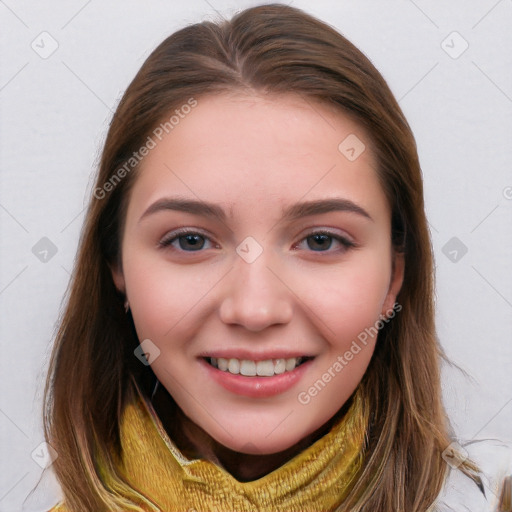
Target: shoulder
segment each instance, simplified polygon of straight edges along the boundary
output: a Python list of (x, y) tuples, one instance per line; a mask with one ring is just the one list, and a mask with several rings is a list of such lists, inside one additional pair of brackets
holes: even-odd
[(499, 509), (498, 504), (504, 481), (506, 477), (512, 475), (512, 442), (505, 442), (497, 440), (487, 440), (483, 441), (472, 441), (456, 446), (457, 450), (477, 464), (481, 471), (479, 473), (482, 483), (481, 487), (459, 470), (456, 462), (449, 465), (449, 472), (441, 493), (429, 512), (447, 512), (457, 510), (477, 510), (483, 512), (491, 512)]

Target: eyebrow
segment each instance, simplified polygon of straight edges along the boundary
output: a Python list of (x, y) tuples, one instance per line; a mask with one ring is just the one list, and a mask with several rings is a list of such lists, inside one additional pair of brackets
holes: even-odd
[[(302, 202), (294, 204), (286, 208), (282, 212), (282, 219), (286, 221), (292, 221), (304, 217), (328, 213), (338, 211), (354, 213), (373, 221), (372, 217), (365, 209), (350, 200), (342, 198), (330, 198), (325, 199)], [(227, 217), (226, 213), (221, 207), (216, 204), (208, 202), (178, 197), (172, 198), (163, 198), (155, 202), (148, 207), (140, 218), (139, 222), (146, 217), (157, 212), (171, 210), (184, 212), (202, 216), (214, 218), (222, 222), (226, 221)]]

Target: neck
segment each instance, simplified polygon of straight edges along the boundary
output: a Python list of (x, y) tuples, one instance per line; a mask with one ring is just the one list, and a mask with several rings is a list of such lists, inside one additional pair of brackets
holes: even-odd
[(282, 451), (271, 454), (246, 454), (235, 451), (221, 444), (214, 439), (205, 431), (184, 414), (162, 385), (152, 399), (153, 406), (169, 436), (186, 458), (193, 459), (205, 459), (213, 462), (222, 467), (240, 482), (245, 482), (255, 480), (268, 474), (283, 465), (327, 433), (335, 422), (342, 418), (347, 408), (347, 404), (332, 418), (318, 429), (297, 443)]

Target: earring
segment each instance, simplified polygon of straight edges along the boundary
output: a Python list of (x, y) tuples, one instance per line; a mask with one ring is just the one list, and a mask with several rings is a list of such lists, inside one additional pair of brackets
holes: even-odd
[(129, 304), (128, 299), (126, 299), (124, 303), (124, 307), (126, 315), (128, 312), (130, 307)]

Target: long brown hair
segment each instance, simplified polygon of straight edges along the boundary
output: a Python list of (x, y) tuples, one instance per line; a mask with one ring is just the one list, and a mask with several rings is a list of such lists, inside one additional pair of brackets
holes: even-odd
[[(403, 310), (380, 331), (373, 358), (359, 386), (370, 415), (363, 469), (340, 510), (369, 511), (423, 512), (434, 502), (446, 477), (447, 466), (440, 454), (450, 443), (450, 426), (442, 403), (440, 363), (445, 356), (436, 337), (434, 321), (433, 258), (423, 199), (422, 179), (414, 137), (399, 106), (381, 75), (363, 54), (333, 28), (295, 8), (274, 3), (245, 10), (228, 21), (196, 23), (172, 34), (153, 51), (125, 92), (114, 114), (104, 146), (94, 191), (89, 205), (73, 274), (55, 342), (46, 383), (44, 421), (46, 439), (59, 453), (53, 465), (69, 509), (94, 512), (102, 510), (139, 510), (140, 496), (124, 482), (115, 468), (121, 456), (119, 425), (123, 409), (133, 397), (135, 383), (148, 393), (153, 377), (152, 369), (141, 364), (132, 353), (139, 344), (131, 316), (125, 314), (122, 295), (115, 289), (110, 268), (120, 261), (120, 241), (129, 193), (137, 174), (137, 162), (126, 165), (157, 127), (176, 108), (209, 94), (235, 90), (250, 90), (262, 93), (294, 93), (332, 105), (356, 119), (368, 132), (378, 164), (377, 173), (392, 209), (392, 237), (395, 248), (405, 254), (405, 276), (398, 300)], [(459, 467), (470, 476), (476, 468), (468, 460)]]

